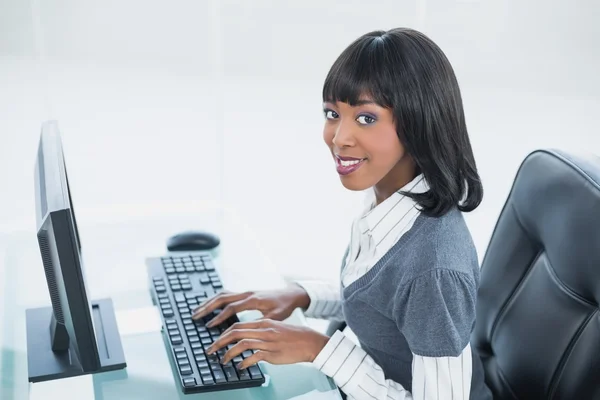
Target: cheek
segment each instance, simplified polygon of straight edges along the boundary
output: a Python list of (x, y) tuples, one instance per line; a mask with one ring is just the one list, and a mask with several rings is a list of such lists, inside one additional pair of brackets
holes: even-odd
[(325, 127), (323, 131), (323, 139), (326, 144), (331, 148), (333, 145), (333, 143), (334, 133), (332, 129)]
[(384, 167), (390, 167), (396, 164), (404, 155), (404, 149), (395, 133), (391, 134), (381, 135), (378, 140), (373, 142), (372, 144), (370, 153), (375, 164)]

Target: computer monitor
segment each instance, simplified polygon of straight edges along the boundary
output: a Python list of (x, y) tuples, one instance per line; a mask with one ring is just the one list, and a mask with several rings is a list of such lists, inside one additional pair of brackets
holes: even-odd
[(45, 273), (51, 306), (26, 310), (27, 347), (29, 382), (38, 382), (126, 368), (126, 363), (111, 299), (90, 301), (86, 287), (81, 249), (81, 242), (76, 221), (60, 135), (56, 121), (48, 121), (42, 125), (35, 167), (35, 194), (37, 234), (43, 269)]

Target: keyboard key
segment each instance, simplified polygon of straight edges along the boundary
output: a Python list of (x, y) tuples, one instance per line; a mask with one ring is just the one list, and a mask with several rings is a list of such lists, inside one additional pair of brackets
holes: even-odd
[(242, 353), (242, 356), (245, 358), (247, 358), (253, 355), (253, 352), (251, 350), (247, 350)]
[(195, 272), (195, 267), (192, 265), (188, 265), (185, 267), (185, 271), (189, 273), (194, 272)]
[(178, 345), (183, 343), (181, 336), (177, 335), (171, 337), (171, 343), (175, 345)]
[(187, 366), (191, 365), (190, 364), (189, 360), (186, 358), (184, 359), (178, 359), (177, 362), (180, 367)]
[(166, 317), (173, 317), (174, 315), (174, 313), (172, 309), (168, 309), (168, 310), (163, 311), (163, 315)]
[(202, 367), (198, 366), (199, 371), (200, 375), (208, 375), (212, 376), (210, 368), (206, 367)]
[(196, 272), (201, 272), (205, 271), (205, 270), (204, 266), (200, 264), (196, 264), (195, 267), (194, 266)]
[(203, 350), (201, 346), (200, 348), (196, 348), (192, 349), (192, 351), (195, 357), (196, 361), (198, 361), (198, 359), (205, 360), (204, 350)]
[(201, 284), (206, 284), (210, 283), (211, 279), (209, 278), (208, 273), (204, 273), (200, 275), (199, 278)]
[(242, 369), (244, 370), (238, 370), (239, 379), (240, 381), (249, 380), (251, 379), (251, 377), (247, 369)]
[(207, 375), (201, 375), (201, 379), (202, 379), (204, 385), (214, 385), (215, 383), (211, 373)]
[(185, 268), (182, 266), (177, 266), (175, 269), (176, 272), (179, 273), (185, 272)]
[(177, 284), (175, 284), (171, 286), (171, 289), (174, 291), (181, 291), (182, 289), (181, 285)]
[(215, 271), (215, 268), (213, 264), (211, 263), (213, 262), (206, 262), (205, 260), (205, 267), (206, 271)]
[(234, 367), (230, 364), (228, 364), (223, 366), (223, 370), (228, 381), (230, 382), (234, 381), (238, 381), (238, 377)]
[(181, 318), (184, 320), (189, 319), (187, 320), (191, 319), (192, 315), (190, 313), (186, 312), (187, 313), (181, 313)]
[(220, 367), (217, 369), (212, 369), (213, 374), (215, 382), (218, 383), (223, 383), (227, 382), (227, 380), (224, 373), (221, 369)]
[(179, 360), (187, 360), (188, 358), (186, 353), (179, 353), (177, 354), (176, 355), (176, 359)]
[(196, 386), (196, 379), (192, 377), (188, 377), (190, 378), (185, 378), (183, 379), (183, 383), (184, 387), (191, 387)]
[(168, 298), (168, 295), (166, 293), (162, 293), (157, 295), (158, 299), (161, 299)]
[(182, 289), (183, 290), (185, 291), (192, 290), (192, 285), (188, 283), (185, 283), (181, 285)]
[(200, 338), (196, 336), (191, 336), (193, 337), (189, 337), (189, 342), (192, 343), (198, 343), (200, 342)]
[(181, 353), (185, 354), (186, 352), (186, 351), (185, 347), (174, 347), (173, 349), (176, 355), (177, 354), (181, 354)]
[(232, 361), (236, 366), (239, 363), (243, 361), (243, 358), (241, 356), (237, 356), (232, 359)]
[(198, 368), (207, 368), (208, 370), (209, 366), (208, 361), (207, 361), (205, 356), (203, 355), (201, 356), (196, 356), (195, 358)]
[(171, 267), (167, 267), (166, 269), (165, 267), (165, 272), (168, 274), (174, 274), (176, 272), (175, 268)]
[(227, 350), (228, 349), (221, 349), (217, 350), (216, 354), (219, 356), (219, 359), (223, 359)]
[(184, 294), (182, 293), (176, 293), (175, 295), (174, 293), (174, 298), (177, 303), (184, 302), (186, 301), (186, 298)]
[(156, 285), (156, 290), (158, 293), (162, 293), (166, 291), (166, 287), (163, 285)]
[(213, 340), (210, 338), (202, 338), (201, 341), (202, 344), (205, 348), (210, 346), (211, 344), (212, 346)]
[(248, 368), (248, 369), (251, 375), (252, 379), (262, 379), (262, 378), (259, 367), (256, 365), (254, 365)]
[(179, 368), (180, 371), (182, 375), (191, 375), (193, 371), (190, 365), (186, 365)]
[(162, 304), (170, 304), (170, 302), (168, 298), (161, 298), (163, 299), (159, 299), (159, 303)]
[(195, 299), (197, 295), (198, 294), (192, 293), (186, 293), (185, 296), (186, 299)]
[(218, 282), (213, 282), (212, 284), (213, 288), (218, 289), (224, 288), (223, 287), (223, 286), (221, 282), (220, 281)]
[(191, 343), (190, 346), (193, 349), (202, 349), (202, 345), (199, 343)]

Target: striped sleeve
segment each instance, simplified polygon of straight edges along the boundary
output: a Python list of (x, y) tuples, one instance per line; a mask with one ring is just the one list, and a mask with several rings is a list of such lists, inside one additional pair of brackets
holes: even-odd
[(361, 400), (465, 400), (469, 398), (471, 374), (471, 354), (469, 345), (459, 357), (426, 357), (414, 355), (412, 367), (413, 379), (412, 392), (404, 388), (401, 384), (385, 378), (384, 372), (369, 355), (341, 332), (337, 331), (331, 338), (329, 342), (313, 362), (316, 367), (335, 381), (338, 386), (350, 399)]
[(413, 374), (412, 393), (415, 400), (419, 399), (452, 400), (468, 400), (470, 395), (472, 372), (472, 357), (470, 345), (467, 345), (458, 357), (426, 357), (413, 354)]
[(328, 283), (316, 281), (301, 281), (296, 283), (305, 289), (310, 299), (310, 305), (304, 313), (306, 317), (339, 321), (343, 321), (344, 319), (342, 309), (342, 305), (340, 293), (340, 289), (334, 285)]

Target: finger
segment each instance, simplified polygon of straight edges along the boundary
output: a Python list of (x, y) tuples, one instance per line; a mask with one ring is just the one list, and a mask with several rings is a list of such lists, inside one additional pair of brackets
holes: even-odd
[(213, 353), (229, 344), (246, 339), (257, 339), (265, 341), (271, 339), (270, 332), (254, 329), (243, 329), (239, 330), (232, 330), (227, 334), (223, 334), (205, 351), (209, 354)]
[(265, 361), (270, 362), (270, 359), (273, 353), (268, 351), (257, 351), (251, 357), (245, 358), (242, 362), (238, 363), (236, 367), (240, 370), (245, 369), (261, 361)]
[(251, 295), (248, 291), (247, 293), (233, 294), (220, 294), (214, 297), (195, 309), (192, 318), (197, 319), (203, 317), (213, 311), (220, 308), (224, 305), (241, 300)]
[(232, 316), (239, 312), (255, 308), (256, 302), (253, 297), (248, 297), (242, 300), (234, 302), (228, 305), (214, 318), (205, 325), (210, 328), (216, 326), (220, 324)]
[(258, 321), (239, 322), (235, 323), (224, 331), (221, 336), (222, 336), (233, 330), (251, 329), (255, 329), (268, 328), (272, 326), (269, 320), (256, 320)]
[(224, 357), (222, 359), (222, 364), (226, 364), (239, 355), (245, 351), (250, 350), (259, 350), (268, 351), (273, 348), (273, 344), (271, 343), (253, 339), (243, 339), (225, 353)]

